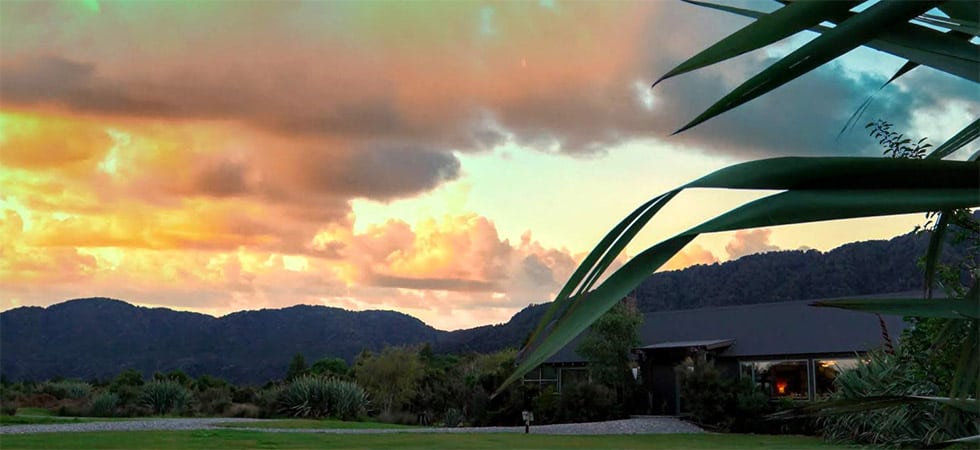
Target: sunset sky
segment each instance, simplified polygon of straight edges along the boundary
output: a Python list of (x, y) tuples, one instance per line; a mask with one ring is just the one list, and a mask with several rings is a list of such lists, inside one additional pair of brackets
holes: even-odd
[[(644, 200), (728, 164), (764, 157), (794, 155), (881, 155), (881, 148), (859, 127), (834, 140), (850, 113), (905, 61), (870, 50), (858, 50), (770, 94), (678, 136), (669, 135), (729, 90), (814, 35), (801, 35), (751, 54), (649, 87), (652, 82), (676, 64), (747, 23), (745, 19), (673, 1), (615, 2), (441, 2), (103, 1), (0, 1), (0, 309), (57, 303), (71, 298), (105, 296), (134, 303), (221, 315), (234, 311), (306, 304), (401, 311), (446, 330), (503, 322), (527, 304), (549, 301), (582, 258), (611, 226)], [(884, 118), (909, 135), (941, 143), (980, 114), (980, 96), (972, 83), (921, 67), (880, 92), (861, 123)], [(669, 263), (667, 269), (730, 260), (750, 253), (803, 247), (828, 250), (846, 242), (894, 237), (924, 222), (922, 215), (793, 226), (702, 236)], [(759, 195), (705, 190), (680, 195), (626, 251), (630, 256), (675, 233)], [(736, 4), (771, 11), (777, 2), (742, 2)]]

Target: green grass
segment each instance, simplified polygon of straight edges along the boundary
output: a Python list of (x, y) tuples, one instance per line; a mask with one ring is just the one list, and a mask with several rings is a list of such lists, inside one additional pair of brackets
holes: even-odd
[(315, 448), (348, 449), (380, 448), (387, 449), (503, 449), (510, 450), (533, 449), (803, 449), (843, 448), (826, 443), (815, 437), (720, 434), (627, 435), (605, 436), (578, 436), (503, 434), (439, 434), (417, 433), (367, 434), (350, 435), (309, 433), (269, 433), (233, 430), (208, 430), (202, 431), (92, 432), (80, 433), (47, 433), (0, 436), (0, 445), (4, 450), (25, 449), (132, 449), (310, 449)]
[(77, 423), (90, 422), (123, 421), (146, 419), (139, 417), (114, 417), (110, 418), (100, 417), (79, 417), (57, 416), (0, 416), (0, 426), (39, 424)]
[(332, 420), (292, 419), (287, 419), (283, 420), (274, 420), (258, 422), (242, 422), (222, 423), (217, 426), (233, 428), (264, 428), (287, 429), (397, 429), (416, 428), (415, 426), (374, 422), (359, 422)]
[(37, 416), (12, 416), (0, 415), (0, 426), (22, 425), (33, 424), (48, 424), (61, 423), (84, 422), (90, 421), (92, 420), (69, 417)]
[(45, 408), (27, 407), (22, 407), (17, 409), (16, 415), (44, 416), (54, 416), (55, 414), (50, 410)]

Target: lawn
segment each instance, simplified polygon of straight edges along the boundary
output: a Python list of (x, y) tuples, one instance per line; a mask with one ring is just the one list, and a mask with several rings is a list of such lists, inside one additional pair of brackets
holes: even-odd
[(307, 449), (315, 448), (348, 449), (378, 448), (383, 449), (644, 449), (815, 449), (839, 448), (812, 437), (720, 434), (625, 435), (605, 436), (578, 436), (468, 433), (462, 434), (397, 433), (385, 434), (270, 433), (233, 430), (208, 430), (202, 431), (91, 432), (81, 433), (47, 433), (20, 435), (0, 435), (0, 445), (4, 450), (25, 449), (217, 449)]
[(259, 423), (247, 422), (242, 422), (222, 423), (217, 425), (222, 427), (237, 428), (266, 428), (289, 429), (395, 429), (418, 428), (414, 426), (373, 422), (352, 422), (336, 420), (287, 419), (285, 420), (275, 420), (263, 421)]
[(17, 408), (16, 415), (44, 416), (54, 416), (55, 414), (50, 410), (45, 408), (27, 407)]
[(110, 418), (100, 417), (79, 417), (57, 416), (10, 416), (0, 415), (0, 426), (47, 424), (76, 423), (93, 422), (122, 421), (140, 420), (146, 418), (136, 417), (114, 417)]
[(14, 416), (0, 415), (0, 426), (22, 425), (33, 424), (74, 423), (92, 421), (73, 417), (39, 416)]

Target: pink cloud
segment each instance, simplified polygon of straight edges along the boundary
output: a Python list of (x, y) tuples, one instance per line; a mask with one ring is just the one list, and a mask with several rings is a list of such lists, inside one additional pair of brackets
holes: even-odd
[(753, 230), (741, 230), (736, 232), (731, 240), (725, 247), (730, 259), (734, 260), (743, 256), (757, 253), (761, 253), (780, 250), (780, 247), (770, 244), (769, 241), (772, 231), (771, 229), (757, 229)]

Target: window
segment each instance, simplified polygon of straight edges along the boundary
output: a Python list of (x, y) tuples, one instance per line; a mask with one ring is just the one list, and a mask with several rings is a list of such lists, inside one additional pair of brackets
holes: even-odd
[(814, 361), (816, 395), (820, 397), (829, 395), (834, 389), (834, 381), (842, 371), (856, 367), (859, 362), (858, 358), (842, 358), (838, 359), (819, 359)]
[(542, 365), (534, 369), (526, 374), (523, 379), (523, 384), (538, 384), (542, 388), (550, 386), (557, 391), (558, 385), (557, 369), (553, 366)]
[(809, 400), (809, 393), (808, 360), (790, 360), (788, 361), (764, 361), (742, 362), (740, 366), (740, 375), (752, 379), (757, 385), (761, 385), (769, 394), (771, 398), (784, 398), (802, 400)]

